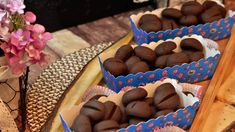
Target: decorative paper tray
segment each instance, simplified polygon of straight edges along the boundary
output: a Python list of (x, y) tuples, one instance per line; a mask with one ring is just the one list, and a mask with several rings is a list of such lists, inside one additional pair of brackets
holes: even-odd
[[(87, 64), (82, 66), (77, 75), (71, 79), (75, 79), (74, 81), (68, 82), (69, 84), (64, 86), (60, 89), (48, 89), (49, 85), (47, 81), (51, 80), (50, 76), (48, 77), (48, 71), (41, 74), (40, 78), (44, 80), (45, 82), (39, 84), (45, 86), (40, 88), (35, 88), (39, 83), (37, 80), (32, 86), (34, 91), (29, 91), (28, 102), (30, 102), (28, 105), (28, 123), (32, 131), (55, 131), (62, 132), (63, 130), (59, 116), (59, 114), (62, 108), (70, 108), (74, 105), (80, 103), (82, 94), (87, 90), (90, 86), (98, 84), (102, 84), (102, 74), (100, 68), (97, 66), (99, 65), (97, 55), (100, 51), (95, 54), (93, 59), (87, 59)], [(230, 118), (225, 122), (218, 120), (210, 119), (210, 115), (223, 116), (225, 115), (217, 112), (220, 110), (215, 110), (218, 103), (218, 101), (220, 105), (222, 101), (226, 102), (222, 104), (235, 104), (235, 97), (231, 94), (235, 94), (235, 90), (231, 84), (224, 83), (229, 74), (232, 70), (234, 64), (235, 66), (235, 61), (230, 60), (235, 57), (234, 51), (235, 47), (234, 42), (235, 44), (235, 37), (231, 37), (231, 38), (228, 42), (228, 39), (217, 41), (219, 45), (222, 56), (214, 75), (212, 79), (207, 81), (196, 83), (203, 86), (208, 89), (205, 92), (205, 96), (190, 130), (194, 132), (195, 131), (207, 131), (211, 129), (218, 129), (218, 131), (226, 127), (231, 121), (235, 119), (235, 110), (233, 107), (233, 112), (229, 112), (232, 107), (227, 108), (227, 105), (221, 105), (219, 106), (224, 106), (221, 109), (225, 111), (226, 116), (227, 117), (234, 117), (234, 118)], [(106, 46), (102, 47), (102, 48), (107, 50), (102, 51), (107, 52), (112, 49), (116, 49), (124, 44), (129, 43), (132, 39), (133, 35), (131, 33), (119, 41), (115, 43), (110, 47)], [(54, 103), (44, 103), (51, 97), (47, 95), (51, 93), (59, 93), (57, 97), (50, 102)], [(43, 93), (47, 94), (39, 98), (35, 99), (34, 94)], [(213, 127), (207, 127), (208, 122), (214, 125)], [(219, 88), (222, 84), (224, 88), (220, 90), (218, 95)], [(36, 108), (32, 108), (36, 104), (33, 104), (37, 99)], [(45, 111), (46, 109), (46, 114), (36, 112)], [(231, 34), (233, 35), (235, 33), (235, 29), (233, 29)], [(55, 67), (63, 62), (60, 63), (56, 62)], [(219, 94), (221, 93), (226, 93), (226, 96)], [(223, 122), (218, 126), (217, 122)], [(226, 92), (227, 90), (231, 90), (231, 92)], [(80, 56), (82, 54), (76, 53)], [(46, 93), (43, 91), (48, 91)]]

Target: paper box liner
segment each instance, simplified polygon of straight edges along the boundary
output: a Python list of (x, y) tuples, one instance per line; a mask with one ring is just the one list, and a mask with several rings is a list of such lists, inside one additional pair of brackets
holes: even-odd
[[(164, 40), (167, 41), (173, 41), (177, 44), (177, 48), (173, 51), (176, 52), (180, 52), (181, 50), (180, 46), (179, 45), (181, 41), (182, 40), (186, 38), (194, 38), (198, 40), (202, 43), (203, 47), (203, 50), (205, 57), (196, 62), (186, 63), (172, 67), (167, 67), (163, 69), (158, 69), (151, 71), (146, 72), (144, 73), (140, 72), (136, 74), (129, 74), (125, 76), (120, 76), (116, 77), (106, 70), (105, 69), (102, 62), (108, 58), (113, 57), (116, 51), (111, 51), (107, 53), (104, 53), (99, 56), (99, 60), (104, 79), (108, 87), (112, 90), (116, 92), (119, 92), (123, 87), (130, 86), (137, 86), (156, 81), (166, 77), (171, 78), (177, 79), (181, 82), (193, 83), (198, 82), (209, 79), (212, 77), (216, 67), (221, 55), (218, 49), (218, 45), (217, 43), (213, 41), (208, 39), (204, 39), (202, 36), (196, 35), (188, 35), (190, 36), (185, 36), (181, 38), (179, 37), (172, 39)], [(161, 40), (157, 42), (152, 42), (149, 44), (144, 44), (141, 46), (145, 46), (150, 48), (154, 50), (156, 46), (165, 41)]]
[[(138, 22), (141, 16), (145, 14), (154, 14), (158, 16), (159, 17), (161, 17), (161, 13), (164, 8), (160, 8), (150, 12), (149, 11), (135, 15), (130, 16), (130, 18), (131, 28), (134, 35), (134, 39), (136, 43), (140, 44), (154, 42), (160, 40), (165, 40), (170, 38), (181, 37), (185, 35), (193, 34), (197, 34), (203, 36), (204, 38), (208, 38), (213, 40), (217, 40), (225, 38), (229, 36), (230, 36), (232, 27), (235, 20), (235, 16), (233, 12), (229, 11), (227, 17), (214, 22), (210, 23), (195, 25), (188, 27), (183, 27), (178, 29), (172, 30), (168, 30), (156, 32), (152, 32), (148, 33), (138, 28)], [(172, 7), (178, 9), (182, 8), (179, 6), (175, 6), (177, 7)], [(223, 4), (219, 3), (220, 5), (224, 6)]]
[[(135, 125), (130, 125), (129, 127), (118, 130), (118, 132), (131, 132), (135, 131), (139, 132), (144, 131), (153, 131), (153, 130), (158, 128), (162, 128), (166, 126), (177, 126), (183, 129), (188, 129), (191, 125), (194, 117), (196, 113), (196, 111), (199, 107), (201, 96), (203, 89), (201, 86), (192, 84), (180, 83), (176, 80), (167, 78), (161, 81), (158, 81), (154, 83), (143, 86), (143, 88), (145, 88), (148, 93), (147, 97), (153, 97), (154, 92), (157, 87), (164, 83), (170, 83), (174, 86), (176, 91), (180, 98), (181, 106), (184, 109), (179, 109), (175, 112), (172, 112), (165, 116), (161, 116), (155, 119), (151, 119), (145, 122), (140, 122), (139, 124)], [(87, 100), (86, 100), (80, 104), (79, 105), (69, 109), (65, 109), (61, 112), (61, 116), (60, 116), (64, 130), (66, 132), (71, 132), (70, 127), (75, 118), (78, 114), (80, 110), (83, 105)], [(113, 91), (109, 90), (104, 91), (102, 87), (96, 87), (92, 89), (94, 90), (90, 90), (85, 94), (87, 95), (91, 94), (94, 95), (98, 90), (105, 92), (103, 93), (104, 95), (111, 94), (107, 97), (102, 97), (98, 100), (102, 102), (111, 101), (112, 101), (118, 106), (122, 105), (121, 100), (122, 97), (125, 91), (126, 91), (133, 88), (134, 87), (127, 87), (123, 90), (118, 93), (114, 93)], [(185, 95), (182, 91), (186, 92), (191, 92), (194, 96), (190, 95), (192, 94)]]

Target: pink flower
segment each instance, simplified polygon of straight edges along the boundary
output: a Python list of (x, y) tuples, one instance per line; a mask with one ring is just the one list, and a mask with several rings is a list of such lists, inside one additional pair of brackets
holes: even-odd
[(17, 31), (11, 33), (11, 41), (10, 39), (11, 44), (12, 44), (18, 48), (18, 49), (22, 49), (33, 40), (30, 39), (30, 31), (23, 31), (22, 29), (18, 29)]
[(25, 48), (27, 49), (25, 49), (28, 54), (29, 57), (36, 60), (40, 60), (40, 50), (36, 49), (33, 45), (30, 45)]
[(7, 5), (6, 5), (10, 12), (15, 13), (23, 14), (24, 12), (25, 5), (24, 5), (23, 1), (19, 0), (8, 0)]
[(7, 14), (6, 10), (4, 10), (0, 9), (0, 21), (4, 20), (3, 19)]
[(25, 20), (30, 23), (34, 23), (36, 20), (36, 15), (34, 13), (30, 12), (26, 12), (24, 16), (25, 16)]
[(5, 56), (13, 73), (18, 75), (22, 73), (24, 70), (26, 66), (22, 60), (22, 59), (24, 55), (24, 51), (17, 50), (17, 48), (13, 45), (11, 45), (7, 43), (4, 43), (0, 45), (1, 49), (5, 52)]
[(0, 25), (0, 40), (2, 40), (6, 42), (8, 41), (10, 36), (9, 29), (8, 27)]

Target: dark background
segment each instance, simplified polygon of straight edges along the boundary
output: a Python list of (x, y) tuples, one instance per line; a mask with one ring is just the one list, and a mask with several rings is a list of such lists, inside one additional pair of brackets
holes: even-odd
[(133, 0), (25, 0), (26, 8), (27, 6), (26, 10), (34, 12), (37, 16), (37, 23), (43, 24), (47, 29), (49, 31), (53, 31), (68, 27), (74, 26), (80, 24), (95, 20), (100, 18), (112, 15), (126, 11), (131, 10), (145, 6), (152, 4), (149, 2), (147, 2), (139, 4), (133, 3)]

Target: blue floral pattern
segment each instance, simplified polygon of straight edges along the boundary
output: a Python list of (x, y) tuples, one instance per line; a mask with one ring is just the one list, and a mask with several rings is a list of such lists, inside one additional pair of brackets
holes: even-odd
[(182, 65), (181, 66), (177, 65), (173, 67), (167, 67), (163, 69), (157, 69), (153, 71), (149, 71), (144, 73), (141, 72), (136, 74), (129, 74), (126, 76), (121, 76), (115, 77), (105, 70), (102, 62), (100, 58), (99, 59), (100, 64), (104, 79), (108, 87), (112, 90), (116, 92), (118, 92), (123, 88), (127, 86), (133, 86), (135, 87), (156, 81), (166, 77), (178, 80), (180, 82), (193, 83), (209, 79), (212, 77), (215, 70), (217, 64), (220, 58), (220, 54), (218, 54), (213, 57), (210, 57), (206, 59), (202, 59), (196, 62), (188, 63), (186, 63)]
[(144, 43), (149, 43), (155, 41), (161, 40), (172, 39), (176, 37), (182, 37), (186, 35), (195, 34), (200, 35), (205, 38), (208, 38), (213, 40), (217, 40), (225, 38), (229, 36), (231, 32), (232, 27), (235, 20), (235, 15), (231, 17), (227, 17), (218, 21), (216, 21), (212, 23), (200, 24), (195, 26), (185, 27), (179, 29), (162, 31), (156, 32), (147, 33), (141, 29), (138, 28), (135, 24), (131, 18), (130, 19), (131, 27), (134, 34), (134, 40), (140, 45)]

